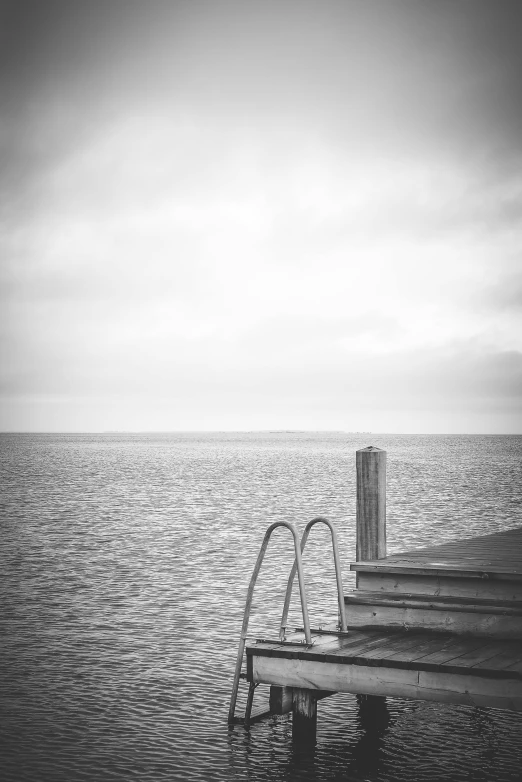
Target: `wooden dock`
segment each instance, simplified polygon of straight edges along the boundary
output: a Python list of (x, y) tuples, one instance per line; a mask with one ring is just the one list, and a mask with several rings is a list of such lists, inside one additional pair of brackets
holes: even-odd
[(383, 489), (386, 452), (370, 448), (358, 452), (358, 557), (351, 567), (357, 574), (357, 588), (345, 596), (347, 631), (312, 629), (312, 644), (306, 644), (299, 630), (279, 642), (260, 641), (246, 645), (247, 681), (271, 685), (272, 710), (281, 713), (293, 709), (293, 738), (310, 740), (315, 734), (317, 700), (337, 691), (365, 696), (370, 706), (378, 707), (386, 696), (490, 707), (522, 711), (522, 528), (386, 556)]

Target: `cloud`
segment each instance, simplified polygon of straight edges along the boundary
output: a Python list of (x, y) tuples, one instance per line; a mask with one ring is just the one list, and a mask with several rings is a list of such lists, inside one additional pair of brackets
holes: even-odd
[(180, 428), (281, 426), (345, 428), (346, 410), (359, 411), (347, 428), (462, 428), (456, 410), (472, 431), (519, 428), (521, 322), (518, 266), (522, 241), (518, 82), (522, 57), (514, 31), (517, 6), (457, 3), (201, 3), (176, 3), (144, 4), (47, 3), (25, 22), (26, 5), (11, 18), (12, 37), (4, 51), (0, 86), (8, 109), (3, 139), (4, 168), (0, 243), (3, 427), (112, 428), (111, 415), (125, 428)]

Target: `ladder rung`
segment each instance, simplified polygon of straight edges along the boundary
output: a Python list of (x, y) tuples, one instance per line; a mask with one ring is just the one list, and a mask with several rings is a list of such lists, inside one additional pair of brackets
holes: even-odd
[(258, 638), (255, 643), (266, 644), (270, 644), (284, 646), (304, 646), (308, 647), (313, 645), (313, 639), (311, 644), (307, 644), (306, 640), (292, 641), (284, 641), (277, 639), (264, 639)]
[[(347, 636), (351, 636), (353, 633), (349, 631), (333, 630), (324, 629), (320, 628), (310, 628), (310, 632), (315, 634), (322, 635), (333, 635), (343, 637)], [(305, 628), (301, 627), (296, 627), (294, 632), (303, 632)]]

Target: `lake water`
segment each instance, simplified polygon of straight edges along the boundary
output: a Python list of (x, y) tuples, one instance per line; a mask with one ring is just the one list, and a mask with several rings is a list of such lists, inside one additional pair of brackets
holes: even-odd
[[(522, 714), (389, 699), (389, 725), (371, 735), (362, 730), (355, 696), (337, 695), (320, 702), (316, 754), (303, 755), (292, 748), (290, 716), (273, 717), (250, 728), (227, 727), (227, 709), (247, 585), (265, 528), (275, 519), (293, 520), (301, 530), (314, 515), (327, 515), (338, 527), (345, 583), (350, 586), (349, 562), (355, 558), (355, 450), (371, 444), (388, 451), (388, 553), (467, 536), (484, 534), (522, 525), (522, 437), (358, 435), (339, 433), (200, 433), (194, 434), (0, 435), (1, 502), (1, 639), (0, 724), (3, 779), (16, 781), (199, 780), (520, 780), (522, 760)], [(291, 535), (283, 528), (275, 532), (257, 585), (251, 633), (275, 638), (292, 557)], [(336, 596), (330, 544), (326, 529), (315, 527), (304, 558), (312, 623), (336, 619)], [(301, 623), (296, 589), (291, 622)]]

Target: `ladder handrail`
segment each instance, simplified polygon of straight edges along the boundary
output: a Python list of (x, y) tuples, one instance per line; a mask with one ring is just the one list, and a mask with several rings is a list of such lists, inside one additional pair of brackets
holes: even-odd
[(265, 533), (248, 588), (238, 652), (234, 676), (228, 719), (229, 723), (233, 723), (244, 651), (247, 636), (247, 632), (254, 589), (271, 534), (277, 527), (282, 526), (290, 530), (294, 538), (295, 558), (293, 574), (297, 569), (299, 584), (305, 638), (307, 645), (312, 643), (308, 613), (307, 602), (302, 564), (301, 551), (297, 530), (289, 521), (277, 521), (270, 525)]
[[(323, 517), (316, 517), (307, 523), (301, 540), (300, 549), (301, 555), (304, 550), (311, 529), (315, 524), (324, 523), (330, 529), (332, 540), (332, 545), (336, 577), (341, 627), (341, 631), (347, 631), (343, 588), (338, 546), (337, 535), (335, 529), (330, 521)], [(294, 579), (298, 568), (296, 556), (288, 581), (279, 635), (280, 640), (284, 640), (286, 627)]]

